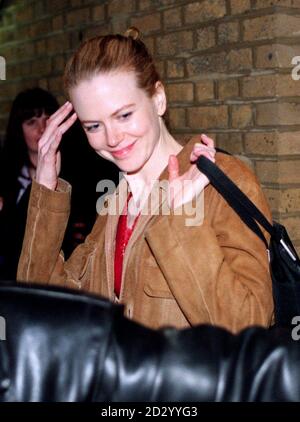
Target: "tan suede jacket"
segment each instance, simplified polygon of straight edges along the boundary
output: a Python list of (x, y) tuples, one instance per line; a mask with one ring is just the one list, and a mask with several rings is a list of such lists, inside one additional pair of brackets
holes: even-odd
[[(149, 327), (156, 328), (163, 326), (184, 327), (201, 323), (216, 324), (227, 328), (235, 332), (247, 326), (256, 324), (268, 326), (272, 318), (273, 304), (266, 249), (262, 241), (250, 231), (212, 186), (208, 185), (204, 191), (204, 219), (201, 225), (186, 225), (187, 215), (164, 215), (160, 212), (140, 216), (125, 253), (123, 265), (122, 287), (119, 301), (125, 305), (125, 315)], [(115, 215), (99, 215), (92, 231), (84, 243), (77, 248), (66, 262), (60, 250), (70, 210), (70, 185), (60, 179), (57, 191), (52, 191), (33, 181), (28, 213), (26, 230), (18, 270), (18, 280), (46, 283), (75, 288), (102, 295), (114, 301), (114, 259), (115, 239), (119, 212)], [(270, 211), (256, 177), (239, 159), (217, 152), (216, 162), (256, 204), (269, 219)], [(192, 139), (178, 155), (181, 173), (190, 167), (189, 157), (195, 140)], [(114, 194), (106, 199), (104, 206), (109, 207), (113, 199), (119, 199), (127, 186), (124, 178)], [(162, 195), (155, 211), (160, 210), (165, 200)], [(160, 177), (167, 180), (167, 169)], [(125, 195), (120, 207), (122, 209), (126, 197)]]

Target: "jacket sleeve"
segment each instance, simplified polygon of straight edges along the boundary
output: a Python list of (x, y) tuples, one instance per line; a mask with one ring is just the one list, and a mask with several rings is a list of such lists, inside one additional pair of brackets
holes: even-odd
[[(205, 204), (204, 208), (205, 212), (202, 225), (187, 227), (185, 223), (185, 216), (173, 215), (167, 218), (160, 219), (158, 223), (146, 236), (151, 249), (162, 271), (172, 293), (190, 324), (207, 323), (222, 326), (236, 332), (249, 325), (270, 325), (273, 313), (272, 289), (266, 248), (264, 244), (240, 219), (231, 208), (212, 186), (207, 186), (204, 197)], [(234, 171), (223, 169), (232, 178), (265, 215), (269, 219), (271, 219), (270, 211), (262, 191), (254, 175), (234, 158), (235, 162), (230, 164)]]
[(32, 183), (30, 198), (28, 207), (27, 220), (21, 255), (19, 260), (17, 276), (17, 280), (35, 282), (41, 282), (47, 284), (50, 282), (51, 277), (55, 280), (55, 284), (62, 284), (65, 277), (64, 268), (64, 259), (61, 247), (69, 217), (70, 209), (71, 186), (66, 181), (59, 179), (57, 190), (53, 191), (34, 181)]

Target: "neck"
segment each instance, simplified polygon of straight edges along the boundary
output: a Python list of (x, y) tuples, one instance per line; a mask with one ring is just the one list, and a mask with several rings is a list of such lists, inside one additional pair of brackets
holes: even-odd
[(30, 173), (31, 176), (35, 176), (36, 169), (38, 160), (38, 154), (34, 152), (30, 151), (28, 153), (30, 165), (29, 169)]
[(148, 196), (155, 182), (168, 164), (169, 156), (178, 154), (182, 148), (182, 147), (169, 133), (162, 119), (160, 121), (160, 137), (151, 156), (139, 172), (132, 174), (126, 174), (124, 175), (129, 185), (135, 203), (141, 202), (141, 207)]

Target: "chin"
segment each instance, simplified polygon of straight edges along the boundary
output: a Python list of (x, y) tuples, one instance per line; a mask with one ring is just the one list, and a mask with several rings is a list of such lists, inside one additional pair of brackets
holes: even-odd
[(143, 167), (145, 163), (146, 162), (133, 163), (129, 161), (127, 162), (126, 163), (124, 159), (124, 162), (119, 161), (116, 164), (120, 170), (129, 174), (133, 174), (139, 172)]

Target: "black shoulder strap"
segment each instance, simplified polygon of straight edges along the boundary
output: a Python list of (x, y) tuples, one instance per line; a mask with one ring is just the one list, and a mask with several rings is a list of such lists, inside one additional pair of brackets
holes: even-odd
[(200, 156), (196, 163), (199, 170), (207, 176), (211, 183), (215, 188), (235, 211), (245, 223), (265, 244), (268, 249), (268, 244), (257, 222), (268, 232), (269, 232), (271, 236), (274, 235), (274, 231), (273, 227), (261, 212), (254, 204), (216, 165), (204, 156)]

